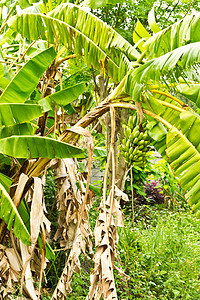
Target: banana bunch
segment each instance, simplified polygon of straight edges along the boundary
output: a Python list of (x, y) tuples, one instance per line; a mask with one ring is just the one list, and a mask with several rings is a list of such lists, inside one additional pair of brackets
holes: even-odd
[(125, 138), (122, 140), (122, 144), (118, 147), (121, 154), (124, 158), (128, 165), (130, 165), (134, 164), (134, 165), (142, 167), (145, 163), (147, 159), (147, 153), (149, 150), (149, 146), (150, 140), (146, 126), (148, 122), (144, 122), (142, 125), (144, 126), (137, 125), (137, 117), (135, 116), (130, 116), (128, 121), (128, 125), (123, 124), (122, 126), (124, 131)]

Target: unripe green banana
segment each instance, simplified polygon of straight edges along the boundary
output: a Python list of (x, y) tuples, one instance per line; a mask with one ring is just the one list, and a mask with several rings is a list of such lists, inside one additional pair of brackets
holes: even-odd
[(137, 128), (137, 126), (133, 129), (132, 134), (135, 136), (133, 137), (138, 137), (140, 133), (139, 128)]
[(133, 164), (139, 167), (143, 166), (145, 164), (142, 162), (136, 162)]
[(138, 158), (138, 162), (139, 161), (143, 160), (143, 156), (139, 156)]
[(132, 133), (130, 128), (129, 127), (127, 128), (128, 138), (130, 138), (131, 134)]
[(124, 134), (127, 139), (129, 139), (129, 135), (128, 130), (129, 128), (126, 126), (124, 129)]
[(138, 144), (139, 145), (144, 145), (145, 141), (143, 139), (139, 141)]
[(143, 137), (143, 138), (145, 141), (148, 137), (148, 135), (147, 131), (145, 131)]
[(139, 140), (143, 139), (143, 137), (144, 133), (142, 131), (139, 136), (138, 135)]
[(136, 137), (133, 141), (133, 144), (137, 144), (139, 140), (138, 136), (137, 139)]
[(130, 140), (128, 140), (126, 144), (126, 151), (129, 152), (130, 144)]
[(144, 152), (145, 145), (143, 144), (139, 146), (139, 150), (143, 150)]
[(131, 130), (133, 130), (134, 126), (134, 124), (136, 116), (130, 116), (128, 121), (128, 125)]
[(131, 155), (133, 153), (134, 149), (132, 146), (129, 150), (129, 155)]
[(125, 146), (126, 146), (127, 140), (125, 138), (122, 140), (122, 144)]

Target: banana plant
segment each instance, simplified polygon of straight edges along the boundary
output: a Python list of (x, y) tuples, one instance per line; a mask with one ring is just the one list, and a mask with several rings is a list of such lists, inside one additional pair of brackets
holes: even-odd
[[(8, 24), (10, 29), (21, 34), (23, 38), (30, 40), (42, 40), (52, 44), (57, 48), (62, 45), (75, 56), (82, 57), (87, 65), (96, 69), (106, 71), (112, 80), (118, 85), (106, 99), (77, 122), (76, 126), (85, 127), (110, 110), (113, 114), (113, 109), (117, 107), (138, 110), (142, 121), (142, 114), (146, 114), (149, 120), (149, 133), (154, 141), (154, 145), (169, 162), (185, 191), (188, 202), (199, 218), (200, 214), (200, 176), (199, 172), (200, 158), (200, 139), (198, 133), (200, 122), (200, 116), (178, 98), (178, 94), (186, 96), (199, 107), (199, 84), (200, 44), (199, 37), (200, 17), (199, 13), (188, 17), (163, 30), (156, 26), (154, 14), (151, 12), (149, 19), (151, 28), (156, 33), (151, 37), (141, 23), (137, 24), (133, 37), (136, 44), (132, 46), (115, 31), (92, 14), (79, 6), (68, 3), (59, 5), (56, 9), (46, 14), (23, 12), (9, 19)], [(53, 152), (54, 147), (50, 138), (47, 146), (45, 138), (32, 136), (28, 138), (24, 136), (27, 140), (24, 152), (18, 151), (12, 146), (15, 138), (11, 137), (0, 140), (0, 149), (9, 149), (2, 153), (10, 155), (16, 155), (20, 152), (20, 157), (40, 157), (33, 167), (27, 168), (27, 175), (31, 178), (40, 174), (48, 161), (54, 157), (62, 158), (62, 150)], [(102, 262), (97, 259), (95, 269), (99, 272), (93, 273), (92, 286), (88, 299), (97, 299), (97, 292), (101, 295), (106, 299), (117, 299), (112, 272), (106, 277), (99, 277), (101, 273), (98, 269)], [(38, 113), (45, 113), (51, 110), (54, 102), (61, 106), (64, 96), (60, 97), (55, 94), (46, 97), (38, 102), (36, 109)], [(104, 238), (97, 251), (108, 256), (113, 262), (113, 246), (108, 245)], [(70, 141), (75, 133), (63, 132), (59, 139), (65, 142)], [(9, 86), (2, 95), (2, 99), (11, 105), (14, 102), (7, 100), (12, 90), (12, 85), (9, 91)], [(99, 282), (110, 282), (103, 291), (98, 292), (100, 288), (93, 278), (98, 278)], [(38, 148), (40, 138), (49, 149), (47, 154)], [(101, 215), (101, 222), (108, 222), (102, 216), (107, 213), (105, 204)], [(66, 275), (68, 264), (63, 273), (63, 279)], [(77, 156), (79, 157), (83, 154), (77, 149)], [(23, 99), (31, 95), (29, 90)], [(55, 292), (53, 298), (58, 297), (59, 293)], [(105, 235), (111, 237), (111, 230)], [(14, 107), (10, 106), (10, 111), (14, 111)], [(18, 138), (20, 144), (23, 137)], [(32, 147), (29, 149), (28, 139)], [(106, 193), (103, 198), (105, 203)], [(2, 123), (6, 122), (2, 117)], [(102, 247), (107, 245), (106, 250)], [(73, 150), (68, 150), (69, 154)], [(62, 279), (59, 284), (63, 284)], [(22, 99), (20, 103), (24, 103)]]

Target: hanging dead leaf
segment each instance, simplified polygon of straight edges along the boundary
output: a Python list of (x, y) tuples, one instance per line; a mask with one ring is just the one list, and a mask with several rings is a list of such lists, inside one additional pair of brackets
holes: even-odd
[(85, 129), (86, 128), (84, 128), (80, 126), (74, 126), (66, 130), (79, 134), (80, 135), (82, 135), (86, 137), (90, 137), (92, 136), (90, 131)]

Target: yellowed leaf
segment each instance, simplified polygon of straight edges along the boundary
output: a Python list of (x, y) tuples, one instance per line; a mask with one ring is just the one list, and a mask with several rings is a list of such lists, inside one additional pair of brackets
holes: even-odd
[(91, 132), (88, 130), (80, 126), (74, 126), (66, 130), (79, 134), (80, 135), (82, 135), (88, 137), (92, 137)]

